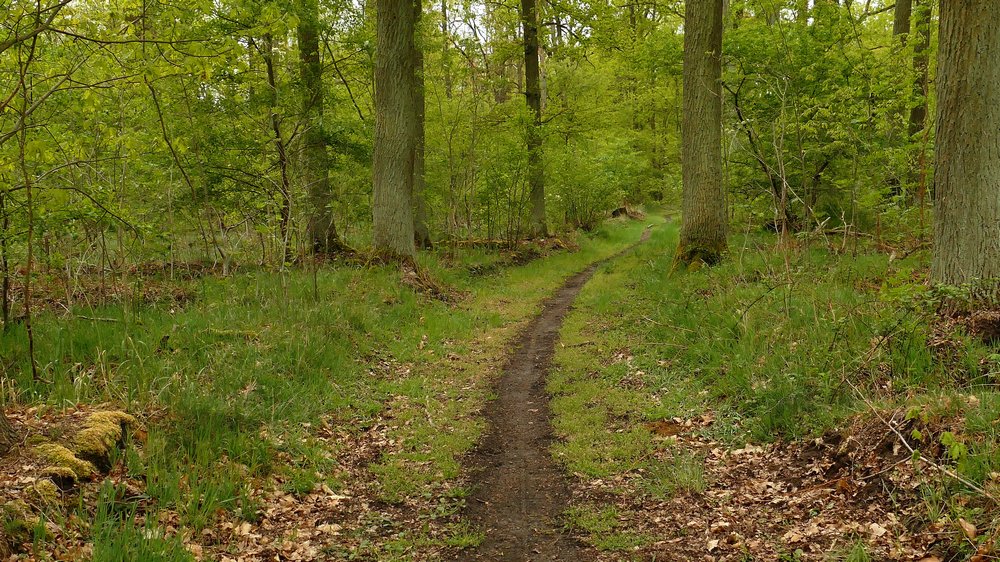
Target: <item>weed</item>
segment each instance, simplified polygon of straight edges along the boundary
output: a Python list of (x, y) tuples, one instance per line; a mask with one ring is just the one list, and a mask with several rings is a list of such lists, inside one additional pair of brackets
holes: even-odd
[(667, 499), (679, 493), (698, 494), (704, 492), (707, 486), (704, 473), (703, 459), (695, 454), (684, 450), (677, 450), (668, 461), (651, 465), (648, 469), (642, 483), (642, 487), (646, 493), (657, 499)]

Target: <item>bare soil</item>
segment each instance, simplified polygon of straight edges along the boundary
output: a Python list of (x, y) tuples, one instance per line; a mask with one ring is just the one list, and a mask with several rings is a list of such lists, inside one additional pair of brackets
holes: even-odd
[[(543, 304), (542, 311), (519, 336), (496, 389), (498, 398), (487, 405), (484, 414), (489, 424), (488, 433), (466, 462), (472, 467), (471, 480), (473, 491), (464, 516), (486, 532), (485, 542), (477, 549), (460, 552), (454, 559), (461, 561), (483, 560), (495, 562), (579, 562), (594, 559), (593, 553), (582, 544), (565, 532), (559, 520), (569, 503), (570, 493), (563, 471), (553, 460), (549, 450), (553, 438), (546, 381), (562, 323), (578, 293), (600, 265), (623, 254), (627, 250), (598, 262), (572, 277)], [(650, 232), (647, 228), (640, 241), (648, 239)]]

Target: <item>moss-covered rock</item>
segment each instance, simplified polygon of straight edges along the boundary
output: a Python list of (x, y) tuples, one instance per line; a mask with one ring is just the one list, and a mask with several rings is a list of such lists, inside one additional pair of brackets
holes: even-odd
[(67, 448), (61, 445), (52, 443), (46, 443), (34, 447), (34, 453), (50, 464), (43, 472), (48, 472), (49, 476), (67, 477), (71, 472), (75, 480), (89, 478), (98, 472), (94, 464), (77, 456)]
[(136, 421), (134, 417), (124, 412), (118, 411), (101, 411), (89, 415), (85, 421), (83, 427), (76, 435), (74, 441), (74, 446), (77, 456), (99, 466), (108, 467), (110, 454), (112, 450), (122, 442), (126, 430), (135, 425)]
[(51, 480), (46, 478), (37, 481), (30, 487), (26, 491), (28, 499), (33, 502), (43, 506), (50, 506), (59, 504), (61, 496), (61, 492), (58, 486)]
[(76, 474), (70, 469), (63, 466), (51, 465), (42, 469), (40, 473), (41, 477), (46, 478), (50, 480), (61, 489), (65, 491), (71, 489), (75, 484), (77, 480)]
[(20, 546), (31, 541), (33, 530), (39, 523), (39, 519), (32, 511), (26, 502), (19, 500), (12, 500), (0, 506), (0, 547), (0, 552), (5, 554), (18, 551)]

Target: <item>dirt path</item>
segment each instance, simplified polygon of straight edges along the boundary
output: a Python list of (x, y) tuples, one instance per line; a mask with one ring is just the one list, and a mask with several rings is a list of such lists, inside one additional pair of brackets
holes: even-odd
[[(582, 546), (562, 531), (558, 518), (568, 505), (569, 493), (562, 470), (552, 461), (549, 446), (553, 438), (545, 383), (562, 323), (578, 293), (600, 265), (629, 251), (633, 246), (596, 263), (567, 280), (557, 292), (544, 303), (542, 311), (519, 336), (497, 388), (497, 399), (489, 403), (485, 411), (489, 426), (488, 434), (471, 455), (473, 494), (468, 503), (465, 516), (487, 532), (485, 542), (476, 551), (462, 551), (455, 559), (460, 561), (481, 560), (492, 562), (580, 562), (591, 558)], [(651, 232), (648, 227), (639, 242), (647, 240)]]

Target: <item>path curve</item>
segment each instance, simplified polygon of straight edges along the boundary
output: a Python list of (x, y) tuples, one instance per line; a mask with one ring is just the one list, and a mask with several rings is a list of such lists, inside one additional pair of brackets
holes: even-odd
[(486, 405), (484, 414), (488, 422), (488, 433), (470, 455), (473, 491), (464, 516), (486, 532), (485, 542), (477, 549), (461, 551), (454, 559), (460, 561), (519, 562), (583, 562), (591, 558), (584, 546), (564, 533), (559, 518), (568, 506), (570, 495), (563, 471), (552, 459), (549, 448), (553, 438), (546, 381), (563, 321), (577, 295), (599, 266), (622, 255), (649, 238), (651, 226), (644, 231), (639, 242), (607, 258), (598, 261), (571, 277), (544, 304), (541, 312), (518, 337), (496, 389), (497, 398)]

